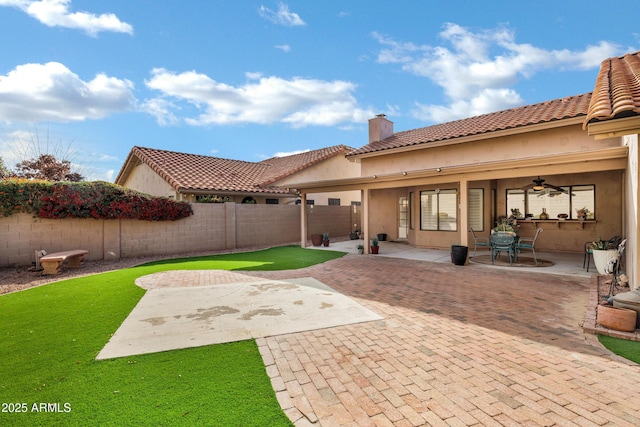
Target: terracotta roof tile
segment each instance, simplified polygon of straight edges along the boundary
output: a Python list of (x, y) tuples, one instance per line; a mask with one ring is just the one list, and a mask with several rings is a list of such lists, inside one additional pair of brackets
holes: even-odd
[(260, 164), (268, 165), (269, 168), (262, 178), (261, 185), (267, 185), (277, 181), (337, 155), (343, 154), (344, 155), (354, 149), (341, 144), (336, 146), (328, 147), (321, 149), (308, 151), (294, 155), (279, 157), (274, 157), (260, 162)]
[(484, 134), (497, 131), (517, 128), (525, 126), (578, 117), (586, 115), (591, 97), (591, 93), (588, 93), (515, 108), (421, 128), (395, 133), (391, 136), (383, 140), (370, 143), (348, 154), (349, 156), (375, 152), (390, 149), (408, 147), (432, 142), (449, 140), (462, 137)]
[(640, 51), (619, 57), (610, 58), (603, 61), (597, 77), (589, 110), (583, 124), (585, 128), (588, 123), (595, 120), (605, 120), (632, 115), (640, 114)]
[[(283, 157), (276, 157), (260, 162), (250, 162), (141, 147), (134, 147), (128, 157), (135, 156), (150, 167), (171, 185), (175, 190), (242, 192), (278, 194), (288, 194), (287, 189), (271, 185), (273, 182), (295, 173), (336, 155), (345, 154), (353, 149), (343, 145), (340, 145)], [(125, 165), (115, 181), (120, 180), (125, 171)]]
[(140, 147), (134, 147), (132, 153), (145, 163), (168, 182), (173, 187), (178, 190), (250, 192), (261, 193), (287, 193), (286, 189), (275, 187), (260, 187), (257, 183), (269, 167), (259, 163), (225, 159), (214, 157)]

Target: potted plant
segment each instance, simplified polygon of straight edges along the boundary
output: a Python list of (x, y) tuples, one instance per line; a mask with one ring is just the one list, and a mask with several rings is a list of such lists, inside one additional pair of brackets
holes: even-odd
[(324, 232), (322, 236), (322, 242), (323, 246), (328, 247), (330, 242), (329, 239), (329, 234), (328, 232)]
[(589, 211), (586, 207), (582, 207), (584, 208), (577, 209), (577, 216), (578, 220), (586, 220), (590, 212)]
[(321, 234), (311, 234), (310, 238), (311, 236), (312, 245), (317, 247), (322, 245), (323, 235)]
[(371, 254), (378, 254), (379, 252), (379, 242), (377, 238), (375, 238), (371, 240), (370, 250)]
[(592, 250), (593, 257), (594, 263), (599, 274), (603, 275), (608, 273), (606, 272), (606, 268), (610, 260), (617, 257), (617, 248), (613, 248), (610, 240), (603, 240), (599, 237), (598, 240), (591, 243), (590, 246)]
[(496, 223), (496, 227), (493, 228), (492, 232), (499, 233), (504, 233), (508, 234), (513, 235), (517, 234), (516, 231), (517, 226), (513, 223), (513, 219), (506, 217), (501, 217)]
[(363, 244), (359, 244), (358, 246), (357, 244), (357, 249), (359, 254), (364, 254), (364, 246)]

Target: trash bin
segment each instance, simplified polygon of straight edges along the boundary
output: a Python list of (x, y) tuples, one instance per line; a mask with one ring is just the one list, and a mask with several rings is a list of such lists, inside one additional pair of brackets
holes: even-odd
[(386, 241), (387, 239), (387, 234), (385, 233), (378, 233), (377, 236), (378, 240), (381, 241)]

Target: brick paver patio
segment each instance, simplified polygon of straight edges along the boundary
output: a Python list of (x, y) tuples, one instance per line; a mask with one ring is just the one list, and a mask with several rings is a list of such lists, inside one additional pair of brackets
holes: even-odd
[(582, 426), (597, 425), (640, 426), (640, 369), (637, 365), (611, 354), (581, 328), (587, 307), (590, 279), (519, 272), (515, 269), (498, 270), (469, 265), (465, 266), (369, 256), (348, 255), (340, 259), (301, 270), (272, 272), (242, 272), (268, 278), (314, 277), (380, 314), (385, 320), (259, 339), (258, 344), (281, 406), (297, 426), (402, 426), (559, 425)]

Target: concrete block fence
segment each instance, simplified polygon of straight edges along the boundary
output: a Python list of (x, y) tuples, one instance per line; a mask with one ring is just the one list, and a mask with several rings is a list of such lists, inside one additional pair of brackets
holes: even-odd
[[(73, 249), (85, 249), (89, 251), (88, 260), (114, 260), (122, 258), (161, 255), (174, 255), (197, 251), (210, 251), (268, 245), (277, 245), (300, 241), (300, 205), (256, 205), (225, 203), (221, 204), (193, 204), (194, 215), (183, 220), (158, 222), (129, 220), (60, 219), (39, 219), (27, 214), (20, 214), (0, 218), (0, 267), (31, 265), (35, 260), (35, 251), (44, 250), (49, 253)], [(359, 228), (360, 218), (359, 207), (341, 206), (307, 206), (309, 234), (327, 232), (333, 237), (346, 236), (355, 228)]]

